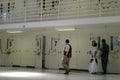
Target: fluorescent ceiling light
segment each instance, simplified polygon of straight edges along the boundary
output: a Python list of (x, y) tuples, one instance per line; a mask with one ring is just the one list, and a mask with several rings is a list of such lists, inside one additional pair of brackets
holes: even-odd
[(8, 30), (5, 32), (10, 33), (22, 33), (24, 31), (18, 30)]
[(56, 28), (57, 31), (74, 31), (76, 29), (74, 28)]

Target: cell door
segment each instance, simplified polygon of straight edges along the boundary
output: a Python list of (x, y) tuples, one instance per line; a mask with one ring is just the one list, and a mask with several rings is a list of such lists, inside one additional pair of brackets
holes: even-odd
[(42, 36), (42, 68), (45, 68), (45, 52), (46, 48), (45, 50), (46, 46), (46, 36)]
[(45, 65), (45, 56), (46, 50), (45, 52), (46, 48), (46, 36), (37, 35), (36, 38), (36, 46), (35, 55), (36, 53), (35, 60), (35, 67), (40, 68), (46, 68)]

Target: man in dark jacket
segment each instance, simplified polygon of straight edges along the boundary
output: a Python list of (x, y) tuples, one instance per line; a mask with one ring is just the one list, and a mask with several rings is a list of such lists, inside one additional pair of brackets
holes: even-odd
[(101, 55), (99, 56), (101, 56), (101, 60), (103, 72), (103, 74), (106, 74), (107, 70), (107, 66), (109, 53), (109, 48), (108, 44), (107, 44), (105, 39), (102, 39), (102, 46), (100, 50), (101, 51)]

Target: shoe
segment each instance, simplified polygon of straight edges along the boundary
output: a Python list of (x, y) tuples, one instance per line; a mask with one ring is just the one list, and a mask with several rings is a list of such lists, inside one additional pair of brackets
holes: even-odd
[(96, 74), (96, 72), (92, 73), (90, 74)]
[(69, 74), (70, 70), (66, 70), (64, 74), (67, 75)]
[(70, 72), (70, 70), (67, 71)]
[(106, 72), (102, 72), (102, 74), (106, 74)]
[(63, 74), (67, 75), (70, 73), (66, 72)]

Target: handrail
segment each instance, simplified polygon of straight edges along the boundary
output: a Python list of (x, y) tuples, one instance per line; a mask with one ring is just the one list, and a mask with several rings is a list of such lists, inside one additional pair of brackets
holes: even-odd
[[(45, 1), (41, 0), (27, 0), (25, 4), (24, 0), (20, 0), (19, 3), (15, 0), (8, 0), (8, 2), (3, 1), (0, 1), (0, 24), (15, 23), (22, 23), (34, 21), (41, 21), (58, 20), (64, 19), (87, 18), (95, 17), (110, 16), (119, 16), (120, 14), (120, 0), (100, 0), (100, 3), (99, 0), (43, 0)], [(20, 5), (15, 5), (17, 4), (22, 4)]]

